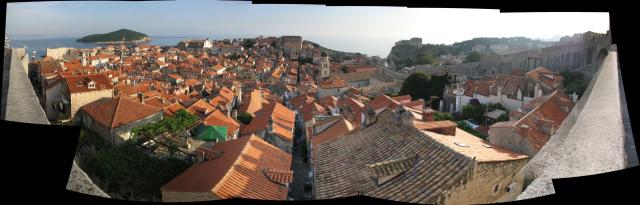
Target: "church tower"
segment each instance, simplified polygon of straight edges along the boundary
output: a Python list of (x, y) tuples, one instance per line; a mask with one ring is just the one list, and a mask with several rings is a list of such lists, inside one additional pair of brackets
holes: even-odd
[(87, 66), (86, 55), (84, 51), (82, 53), (81, 65), (83, 66)]
[(328, 55), (324, 52), (322, 52), (321, 55), (322, 59), (320, 63), (320, 69), (319, 67), (320, 72), (320, 76), (322, 79), (326, 79), (330, 77), (330, 64)]

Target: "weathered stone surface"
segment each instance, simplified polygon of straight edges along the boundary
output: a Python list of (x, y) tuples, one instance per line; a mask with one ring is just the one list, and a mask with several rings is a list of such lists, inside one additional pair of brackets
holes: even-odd
[(610, 52), (594, 79), (590, 84), (583, 98), (579, 101), (558, 131), (531, 161), (522, 170), (526, 176), (526, 180), (534, 180), (518, 198), (521, 199), (543, 196), (554, 192), (551, 185), (551, 178), (564, 178), (597, 174), (614, 171), (637, 165), (637, 154), (634, 146), (627, 145), (634, 143), (628, 128), (624, 127), (629, 124), (624, 122), (624, 115), (628, 115), (622, 107), (627, 105), (620, 91), (621, 87), (616, 52)]
[(5, 49), (4, 55), (3, 74), (3, 86), (6, 86), (6, 90), (3, 90), (2, 98), (7, 97), (1, 101), (3, 102), (0, 108), (2, 111), (2, 119), (10, 121), (37, 124), (49, 124), (49, 122), (44, 111), (40, 105), (26, 72), (29, 58), (24, 48), (15, 48), (13, 49)]
[(74, 160), (66, 189), (77, 192), (91, 195), (109, 198), (111, 197), (108, 195), (95, 185), (85, 172), (80, 169)]

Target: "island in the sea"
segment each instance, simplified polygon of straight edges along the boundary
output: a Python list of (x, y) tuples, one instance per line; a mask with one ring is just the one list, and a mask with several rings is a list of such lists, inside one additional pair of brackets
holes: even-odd
[(83, 37), (77, 40), (78, 42), (89, 43), (138, 43), (150, 41), (150, 37), (148, 35), (138, 32), (126, 29), (121, 29), (119, 30), (104, 34), (94, 34)]

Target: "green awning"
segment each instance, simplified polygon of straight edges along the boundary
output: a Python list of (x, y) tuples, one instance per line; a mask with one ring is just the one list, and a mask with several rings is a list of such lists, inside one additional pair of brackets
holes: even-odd
[(196, 134), (197, 135), (193, 138), (196, 139), (204, 141), (214, 141), (219, 142), (226, 141), (227, 137), (227, 127), (219, 126), (212, 126), (202, 125), (197, 128)]

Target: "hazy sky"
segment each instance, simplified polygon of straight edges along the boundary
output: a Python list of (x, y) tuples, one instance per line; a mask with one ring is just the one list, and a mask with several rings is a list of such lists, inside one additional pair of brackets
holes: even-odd
[(374, 39), (384, 39), (390, 42), (417, 36), (422, 37), (424, 43), (442, 43), (449, 44), (477, 37), (504, 37), (521, 36), (546, 39), (588, 31), (605, 32), (609, 27), (609, 13), (499, 13), (499, 10), (476, 9), (440, 9), (389, 7), (329, 7), (321, 5), (253, 5), (249, 2), (185, 0), (177, 1), (143, 2), (39, 2), (8, 3), (6, 15), (6, 33), (11, 37), (38, 36), (53, 37), (78, 37), (95, 33), (104, 33), (123, 28), (127, 28), (154, 36), (163, 35), (228, 35), (232, 34), (245, 35), (295, 35), (323, 37), (342, 37)]

